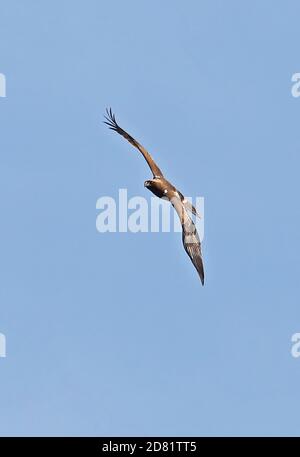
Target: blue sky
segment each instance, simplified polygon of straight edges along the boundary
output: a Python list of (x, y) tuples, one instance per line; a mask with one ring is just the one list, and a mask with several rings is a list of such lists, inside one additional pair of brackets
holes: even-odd
[[(300, 2), (248, 1), (116, 1), (112, 3), (96, 1), (26, 2), (2, 0), (0, 22), (0, 73), (6, 74), (7, 98), (0, 98), (1, 285), (0, 332), (6, 335), (8, 357), (0, 359), (0, 435), (159, 435), (181, 436), (224, 435), (299, 435), (300, 360), (291, 356), (291, 335), (300, 331), (299, 290), (299, 149), (300, 100), (291, 96), (291, 76), (300, 70), (299, 39)], [(101, 122), (105, 106), (112, 106), (121, 124), (151, 151), (165, 173), (185, 194), (205, 197), (205, 236), (203, 247), (207, 283), (203, 289), (182, 247), (179, 233), (98, 233), (95, 228), (97, 199), (103, 195), (117, 196), (119, 188), (128, 188), (128, 195), (152, 196), (142, 185), (151, 175), (145, 162), (131, 146), (106, 129)]]

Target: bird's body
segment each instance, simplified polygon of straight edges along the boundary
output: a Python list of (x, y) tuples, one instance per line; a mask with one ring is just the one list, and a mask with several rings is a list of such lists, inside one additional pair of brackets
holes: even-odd
[(178, 192), (174, 186), (168, 181), (163, 177), (155, 177), (151, 180), (148, 180), (144, 182), (145, 187), (149, 190), (155, 195), (160, 198), (165, 198), (169, 200), (173, 197), (175, 196), (179, 196)]
[(202, 259), (200, 240), (195, 225), (188, 212), (200, 217), (194, 207), (183, 195), (179, 190), (165, 178), (162, 172), (152, 158), (148, 151), (130, 135), (118, 125), (111, 109), (107, 111), (106, 121), (104, 121), (110, 128), (118, 133), (128, 140), (129, 142), (141, 152), (148, 164), (153, 174), (153, 179), (145, 181), (144, 186), (159, 198), (168, 199), (176, 211), (179, 217), (182, 227), (182, 238), (184, 247), (199, 275), (202, 285), (204, 285), (204, 271)]

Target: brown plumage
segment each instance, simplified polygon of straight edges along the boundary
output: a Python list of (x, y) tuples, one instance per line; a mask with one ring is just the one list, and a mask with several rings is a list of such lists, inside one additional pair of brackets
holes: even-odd
[(204, 285), (204, 271), (202, 257), (200, 240), (194, 223), (188, 213), (188, 211), (197, 216), (200, 217), (192, 204), (168, 181), (164, 177), (162, 172), (146, 149), (135, 140), (135, 139), (119, 126), (111, 109), (107, 109), (104, 123), (108, 125), (110, 129), (114, 130), (126, 139), (136, 148), (141, 152), (148, 164), (153, 174), (153, 179), (145, 181), (144, 185), (154, 194), (160, 198), (168, 199), (178, 214), (182, 227), (182, 239), (184, 248), (196, 269), (199, 275), (202, 285)]

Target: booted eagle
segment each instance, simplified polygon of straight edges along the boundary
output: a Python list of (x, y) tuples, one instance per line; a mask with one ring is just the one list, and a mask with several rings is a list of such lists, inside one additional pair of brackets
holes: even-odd
[(124, 130), (119, 126), (111, 109), (106, 109), (105, 122), (110, 128), (122, 136), (141, 152), (148, 164), (153, 174), (153, 179), (145, 181), (144, 186), (159, 198), (168, 199), (176, 211), (179, 217), (182, 227), (182, 239), (184, 248), (196, 269), (200, 278), (202, 285), (204, 285), (204, 271), (202, 257), (200, 240), (195, 225), (188, 212), (190, 212), (196, 216), (200, 217), (192, 204), (184, 197), (182, 193), (173, 186), (164, 176), (162, 172), (146, 149)]

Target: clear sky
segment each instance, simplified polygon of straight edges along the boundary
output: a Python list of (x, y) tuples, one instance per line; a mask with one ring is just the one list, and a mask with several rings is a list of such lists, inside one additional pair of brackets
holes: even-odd
[[(299, 262), (299, 238), (300, 98), (291, 97), (291, 76), (300, 70), (299, 35), (300, 1), (245, 0), (157, 1), (71, 1), (49, 2), (0, 0), (0, 72), (6, 76), (7, 98), (0, 98), (0, 173), (1, 245), (0, 332), (6, 336), (7, 358), (0, 358), (0, 435), (173, 435), (300, 435), (300, 360), (291, 356), (291, 335), (300, 331)], [(145, 162), (133, 148), (101, 123), (105, 106), (112, 106), (121, 124), (151, 151), (165, 173), (186, 195), (205, 197), (205, 236), (203, 244), (206, 278), (204, 288), (184, 251), (179, 233), (120, 233), (100, 234), (96, 229), (96, 200), (102, 196), (117, 196), (119, 188), (128, 188), (128, 196), (152, 197), (142, 183), (152, 176)]]

